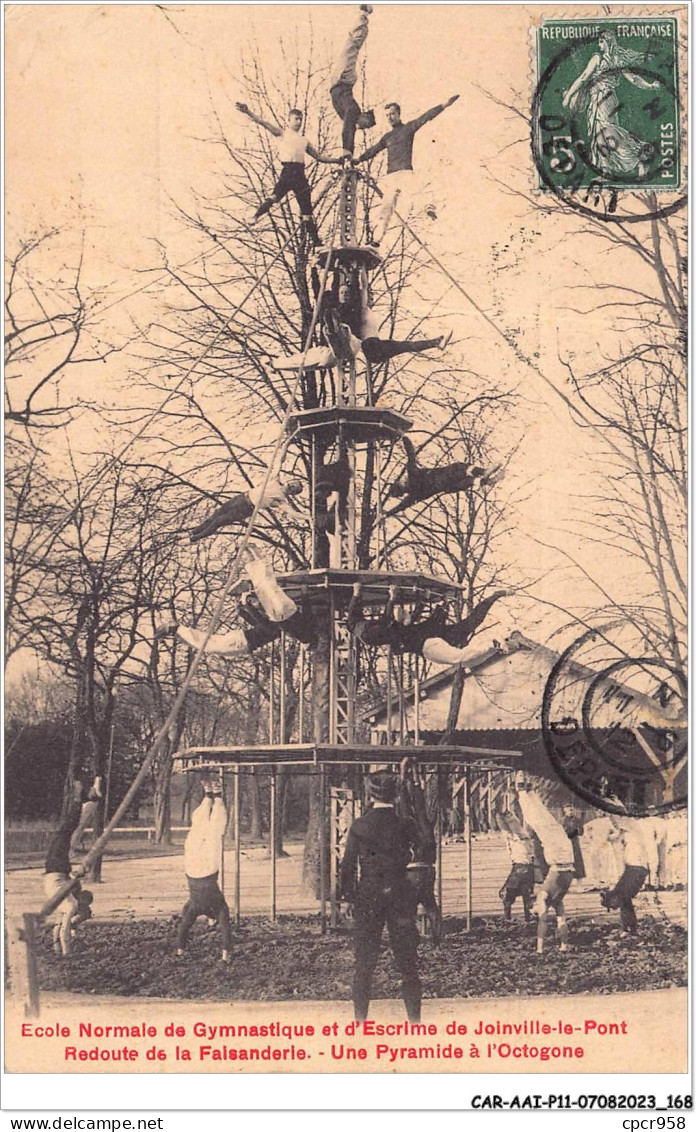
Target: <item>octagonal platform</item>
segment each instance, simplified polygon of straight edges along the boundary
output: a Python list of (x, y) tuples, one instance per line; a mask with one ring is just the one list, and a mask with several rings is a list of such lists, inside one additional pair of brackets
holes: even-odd
[(356, 444), (366, 444), (378, 440), (396, 441), (413, 426), (411, 420), (394, 409), (364, 406), (358, 407), (339, 406), (337, 407), (310, 409), (292, 413), (287, 424), (287, 432), (290, 440), (300, 441), (326, 429), (332, 438), (342, 431), (345, 439)]
[[(348, 604), (352, 595), (354, 585), (357, 581), (362, 585), (361, 599), (365, 607), (386, 605), (392, 587), (396, 588), (395, 600), (397, 604), (413, 604), (417, 602), (431, 602), (455, 598), (465, 588), (458, 583), (412, 572), (347, 570), (324, 568), (319, 568), (278, 574), (278, 580), (283, 591), (296, 601), (304, 597), (311, 597), (319, 603), (323, 593), (328, 604), (332, 595), (339, 606)], [(242, 579), (234, 586), (231, 592), (237, 594), (248, 592), (252, 587), (248, 580)]]
[(324, 246), (316, 249), (316, 262), (320, 268), (324, 268), (330, 253), (332, 265), (346, 264), (350, 266), (357, 264), (364, 267), (368, 270), (373, 270), (381, 265), (382, 259), (377, 249), (368, 245), (346, 244), (332, 249)]
[(461, 766), (484, 771), (514, 769), (522, 757), (522, 752), (462, 746), (354, 745), (339, 745), (304, 743), (290, 744), (270, 744), (254, 746), (196, 747), (185, 748), (173, 755), (178, 771), (187, 772), (238, 766), (267, 766), (270, 772), (278, 764), (315, 767), (333, 765), (351, 765), (365, 767), (391, 765), (397, 768), (404, 758), (412, 759), (420, 765), (457, 767)]

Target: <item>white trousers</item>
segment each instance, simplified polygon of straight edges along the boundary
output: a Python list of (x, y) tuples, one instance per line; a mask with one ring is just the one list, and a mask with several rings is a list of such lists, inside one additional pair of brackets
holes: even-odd
[(277, 370), (292, 370), (320, 368), (333, 368), (338, 362), (330, 347), (316, 346), (311, 348), (304, 354), (300, 352), (282, 357), (276, 357), (273, 361), (273, 367)]
[(97, 800), (91, 799), (82, 804), (79, 823), (72, 836), (70, 845), (71, 851), (76, 851), (81, 844), (85, 833), (90, 826), (94, 833), (94, 821), (96, 816), (98, 805)]
[[(54, 912), (60, 917), (60, 923), (54, 929), (54, 938), (60, 941), (62, 953), (65, 957), (69, 953), (71, 936), (71, 920), (78, 908), (77, 900), (71, 891), (64, 899)], [(64, 873), (45, 873), (44, 878), (44, 893), (47, 899), (53, 896), (69, 879)]]
[[(228, 656), (236, 656), (244, 654), (248, 651), (245, 635), (241, 629), (236, 629), (228, 633), (212, 634), (206, 643), (205, 652), (215, 655)], [(202, 646), (205, 635), (204, 631), (195, 629), (180, 625), (177, 630), (178, 637), (193, 648), (197, 650)]]
[[(286, 356), (275, 358), (272, 364), (276, 370), (293, 370), (317, 368), (332, 368), (338, 364), (337, 359), (330, 347), (324, 346), (314, 346), (307, 350), (306, 354), (299, 352)], [(362, 341), (350, 333), (350, 350), (355, 358), (360, 351)]]
[(452, 665), (457, 664), (466, 666), (471, 661), (489, 648), (493, 646), (493, 641), (479, 635), (475, 641), (463, 647), (457, 647), (450, 644), (443, 639), (438, 637), (429, 638), (424, 643), (422, 652), (425, 659), (435, 663)]
[(368, 35), (368, 13), (360, 11), (357, 24), (349, 32), (346, 40), (337, 57), (329, 79), (329, 89), (340, 82), (352, 87), (357, 81), (357, 61), (360, 50)]
[(254, 559), (246, 564), (246, 572), (253, 585), (257, 598), (270, 620), (280, 622), (286, 620), (297, 612), (298, 607), (295, 603), (278, 585), (277, 578), (270, 565), (265, 559)]
[(441, 638), (435, 637), (427, 639), (424, 643), (422, 651), (423, 656), (426, 660), (436, 663), (453, 665), (460, 663), (463, 654), (466, 650), (456, 648), (445, 641)]
[(374, 210), (373, 226), (373, 237), (378, 244), (386, 235), (395, 207), (403, 221), (407, 220), (414, 207), (414, 199), (419, 189), (418, 181), (413, 170), (399, 170), (384, 176), (380, 179), (379, 186), (383, 196)]

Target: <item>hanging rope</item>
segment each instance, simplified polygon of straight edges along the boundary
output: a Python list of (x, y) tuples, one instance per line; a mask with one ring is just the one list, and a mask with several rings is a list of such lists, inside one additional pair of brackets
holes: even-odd
[[(600, 427), (586, 416), (571, 399), (548, 378), (534, 361), (525, 354), (515, 343), (511, 341), (494, 321), (441, 262), (398, 211), (395, 206), (393, 212), (402, 226), (425, 252), (437, 267), (481, 317), (513, 352), (517, 358), (543, 381), (585, 425), (597, 433), (617, 455), (623, 458), (623, 452)], [(377, 195), (382, 199), (384, 194), (372, 177), (368, 174), (364, 174)]]
[(547, 377), (536, 363), (530, 358), (513, 342), (505, 334), (496, 323), (455, 278), (417, 234), (404, 218), (399, 213), (395, 207), (393, 212), (403, 227), (427, 254), (432, 261), (459, 291), (465, 299), (511, 350), (519, 360), (536, 374), (564, 403), (585, 425), (595, 431), (616, 454), (623, 458), (622, 451), (601, 428), (584, 414), (566, 393), (560, 389)]
[[(220, 622), (224, 606), (239, 575), (242, 561), (251, 536), (265, 491), (271, 476), (274, 460), (269, 462), (260, 492), (211, 619), (166, 719), (163, 724), (132, 783), (109, 822), (80, 865), (80, 876), (84, 874), (108, 843), (111, 834), (135, 796), (174, 726), (191, 684), (200, 664), (208, 642)], [(321, 284), (304, 344), (302, 362), (306, 359), (320, 312), (332, 259), (338, 222), (338, 209), (332, 231)], [(77, 884), (79, 877), (74, 877), (66, 882), (39, 910), (38, 916), (43, 919), (54, 911)], [(300, 388), (303, 370), (301, 365), (285, 412), (278, 439), (274, 447), (277, 452), (283, 444), (288, 423)], [(206, 353), (212, 348), (212, 342)], [(252, 290), (258, 285), (259, 279)]]

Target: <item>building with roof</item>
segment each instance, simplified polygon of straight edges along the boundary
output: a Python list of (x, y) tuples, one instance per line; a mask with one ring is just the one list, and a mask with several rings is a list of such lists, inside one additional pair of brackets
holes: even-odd
[[(560, 653), (515, 631), (503, 642), (483, 649), (462, 669), (458, 666), (442, 668), (417, 686), (418, 707), (415, 702), (416, 685), (404, 693), (405, 728), (411, 736), (417, 728), (419, 740), (434, 744), (446, 733), (457, 677), (461, 671), (461, 696), (454, 729), (447, 734), (448, 743), (522, 753), (521, 769), (556, 782), (559, 778), (547, 754), (542, 731), (542, 705), (545, 687)], [(568, 667), (572, 678), (574, 704), (566, 721), (569, 727), (582, 727), (582, 704), (588, 690), (593, 687), (592, 733), (601, 739), (622, 738), (650, 769), (650, 759), (655, 766), (657, 760), (643, 734), (654, 743), (660, 738), (655, 729), (665, 708), (653, 697), (610, 676), (603, 678), (597, 671), (571, 660)], [(395, 721), (388, 725), (386, 702), (382, 701), (364, 713), (363, 720), (369, 726), (373, 743), (384, 742)], [(479, 803), (490, 809), (506, 776), (493, 774), (478, 781)], [(576, 799), (559, 784), (558, 801)], [(640, 726), (641, 735), (633, 739)]]

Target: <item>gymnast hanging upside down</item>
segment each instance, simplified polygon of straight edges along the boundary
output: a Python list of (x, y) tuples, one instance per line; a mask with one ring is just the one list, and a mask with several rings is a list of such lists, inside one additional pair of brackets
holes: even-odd
[(447, 624), (445, 608), (440, 606), (425, 620), (408, 624), (395, 616), (395, 603), (392, 595), (382, 616), (376, 619), (365, 618), (360, 597), (360, 584), (356, 583), (347, 616), (347, 627), (363, 644), (371, 646), (389, 645), (397, 652), (415, 653), (434, 663), (465, 665), (478, 650), (471, 650), (466, 647), (487, 616), (493, 604), (502, 597), (509, 591), (497, 591), (478, 604), (469, 616), (457, 623)]
[[(203, 650), (208, 654), (231, 657), (247, 655), (279, 638), (283, 631), (306, 645), (313, 643), (315, 636), (315, 625), (311, 609), (303, 603), (299, 606), (282, 590), (270, 565), (264, 559), (254, 557), (246, 564), (246, 571), (254, 587), (257, 600), (262, 608), (258, 608), (249, 603), (239, 603), (239, 614), (246, 623), (246, 627), (233, 629), (227, 632), (210, 634)], [(194, 649), (200, 649), (205, 641), (206, 631), (169, 621), (154, 632), (157, 639), (174, 634)]]
[(516, 800), (523, 821), (538, 837), (549, 868), (537, 896), (536, 909), (538, 914), (537, 935), (537, 952), (542, 955), (551, 919), (551, 911), (555, 912), (558, 941), (562, 952), (568, 951), (568, 928), (564, 904), (564, 899), (575, 876), (573, 850), (571, 842), (561, 824), (556, 819), (523, 772), (518, 772), (515, 781)]
[(231, 933), (229, 909), (218, 881), (222, 855), (222, 843), (228, 819), (221, 783), (207, 780), (204, 784), (204, 798), (191, 817), (191, 826), (184, 845), (184, 864), (189, 893), (189, 897), (183, 909), (177, 936), (177, 956), (183, 956), (190, 930), (199, 916), (205, 916), (217, 922), (220, 926), (222, 947), (221, 960), (229, 964), (231, 949)]
[(402, 437), (407, 459), (406, 474), (390, 485), (389, 496), (400, 498), (400, 503), (386, 512), (387, 517), (395, 515), (416, 504), (441, 494), (449, 494), (492, 485), (502, 478), (499, 465), (488, 471), (480, 467), (461, 462), (456, 462), (442, 467), (426, 468), (418, 464), (415, 448), (407, 437)]
[[(350, 281), (339, 286), (337, 294), (326, 292), (322, 304), (322, 333), (327, 344), (312, 346), (304, 351), (274, 358), (271, 363), (276, 370), (331, 368), (356, 358), (361, 354), (367, 362), (377, 366), (402, 355), (445, 349), (452, 338), (452, 330), (432, 338), (399, 340), (382, 337), (380, 332), (384, 319), (369, 306), (367, 277), (363, 267), (352, 271)], [(315, 298), (319, 298), (319, 287), (315, 285)]]

